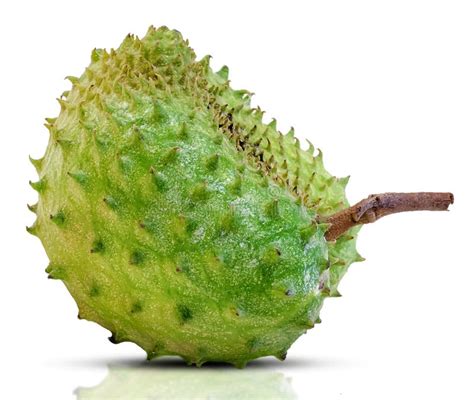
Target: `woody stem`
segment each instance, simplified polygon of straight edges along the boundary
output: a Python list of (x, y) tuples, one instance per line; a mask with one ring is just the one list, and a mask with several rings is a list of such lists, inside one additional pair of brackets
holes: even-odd
[(401, 212), (426, 210), (433, 211), (444, 211), (448, 209), (449, 205), (453, 203), (454, 197), (452, 193), (420, 192), (416, 193), (387, 193), (371, 195), (367, 198), (350, 207), (323, 219), (331, 225), (325, 234), (326, 239), (329, 241), (335, 240), (353, 226), (375, 222), (377, 220), (387, 215)]

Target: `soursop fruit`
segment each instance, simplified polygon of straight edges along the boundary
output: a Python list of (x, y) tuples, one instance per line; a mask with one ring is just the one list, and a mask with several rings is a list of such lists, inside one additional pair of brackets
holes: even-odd
[[(351, 212), (349, 224), (331, 235), (330, 226), (340, 226), (349, 205), (344, 194), (348, 178), (336, 179), (324, 169), (321, 152), (315, 153), (313, 145), (303, 151), (292, 129), (286, 134), (279, 133), (276, 122), (262, 123), (262, 110), (251, 107), (251, 93), (230, 88), (227, 66), (214, 73), (206, 56), (200, 61), (178, 31), (151, 27), (143, 39), (128, 35), (117, 50), (93, 50), (90, 64), (80, 77), (68, 77), (73, 87), (61, 95), (59, 117), (46, 119), (50, 137), (45, 156), (33, 161), (40, 179), (30, 185), (40, 194), (38, 203), (29, 207), (38, 217), (28, 231), (41, 239), (50, 261), (46, 271), (52, 279), (61, 279), (77, 303), (80, 318), (96, 322), (112, 332), (111, 342), (134, 342), (145, 350), (149, 359), (165, 355), (178, 355), (197, 366), (209, 361), (224, 361), (242, 367), (251, 359), (271, 355), (283, 360), (289, 347), (302, 334), (319, 322), (319, 313), (325, 297), (338, 296), (337, 285), (352, 262), (363, 260), (354, 247), (359, 225), (384, 215), (369, 207), (364, 214)], [(383, 209), (384, 197), (371, 198)]]

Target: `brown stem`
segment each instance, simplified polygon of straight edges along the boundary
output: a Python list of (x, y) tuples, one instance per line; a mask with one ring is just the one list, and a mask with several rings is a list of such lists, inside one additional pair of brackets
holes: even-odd
[(325, 218), (324, 221), (330, 224), (330, 228), (326, 231), (325, 236), (328, 241), (335, 240), (353, 226), (370, 223), (374, 222), (384, 216), (400, 212), (424, 210), (437, 211), (443, 211), (448, 209), (449, 205), (453, 203), (454, 197), (452, 193), (442, 193), (420, 192), (418, 193), (388, 193), (371, 195), (367, 198), (350, 207)]

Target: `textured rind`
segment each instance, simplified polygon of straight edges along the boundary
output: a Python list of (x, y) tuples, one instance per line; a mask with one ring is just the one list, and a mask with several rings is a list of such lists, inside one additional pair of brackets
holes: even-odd
[(197, 62), (194, 53), (178, 32), (163, 28), (151, 28), (142, 40), (128, 35), (117, 51), (93, 50), (90, 65), (80, 78), (68, 77), (73, 87), (59, 100), (61, 111), (58, 118), (47, 119), (50, 138), (45, 157), (32, 161), (41, 179), (31, 185), (39, 194), (39, 203), (29, 208), (37, 214), (37, 221), (27, 230), (40, 238), (50, 259), (49, 277), (62, 280), (78, 304), (80, 318), (94, 321), (112, 331), (112, 342), (132, 341), (143, 348), (150, 359), (164, 355), (179, 355), (189, 362), (199, 365), (207, 361), (225, 361), (241, 367), (251, 359), (268, 355), (284, 359), (287, 350), (296, 339), (319, 320), (319, 312), (325, 297), (338, 295), (337, 286), (351, 262), (361, 260), (355, 249), (356, 228), (333, 243), (327, 243), (324, 237), (325, 225), (317, 223), (318, 217), (330, 214), (348, 205), (343, 191), (348, 179), (334, 179), (323, 167), (321, 153), (313, 155), (314, 147), (302, 151), (292, 130), (284, 136), (276, 130), (276, 122), (263, 124), (261, 110), (251, 108), (249, 92), (230, 89), (227, 67), (214, 74), (209, 65), (209, 56)]

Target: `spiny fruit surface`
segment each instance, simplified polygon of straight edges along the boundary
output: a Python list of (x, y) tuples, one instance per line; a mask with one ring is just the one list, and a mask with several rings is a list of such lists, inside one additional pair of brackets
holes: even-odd
[(225, 361), (241, 367), (254, 358), (270, 355), (283, 359), (289, 346), (303, 333), (319, 321), (319, 312), (325, 297), (338, 295), (337, 285), (351, 262), (361, 259), (355, 249), (356, 228), (331, 243), (324, 238), (326, 226), (317, 219), (347, 206), (344, 191), (347, 179), (334, 179), (323, 167), (321, 152), (315, 156), (313, 145), (303, 151), (293, 133), (280, 134), (274, 121), (269, 124), (262, 123), (262, 110), (251, 107), (249, 91), (231, 89), (226, 66), (216, 73), (209, 67), (209, 56), (199, 61), (179, 32), (152, 26), (142, 40), (129, 34), (117, 50), (93, 50), (89, 67), (80, 77), (68, 77), (73, 87), (59, 98), (61, 109), (58, 118), (46, 119), (51, 138), (44, 157), (33, 161), (40, 179), (31, 185), (39, 194), (39, 203), (29, 208), (37, 214), (36, 222), (27, 230), (41, 239), (50, 261), (47, 271), (50, 278), (62, 280), (78, 305), (80, 318), (94, 321), (111, 331), (113, 342), (131, 341), (143, 348), (150, 359), (164, 355), (178, 355), (197, 366), (207, 361)]

